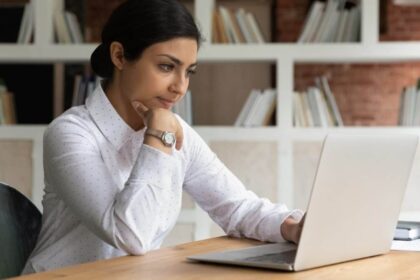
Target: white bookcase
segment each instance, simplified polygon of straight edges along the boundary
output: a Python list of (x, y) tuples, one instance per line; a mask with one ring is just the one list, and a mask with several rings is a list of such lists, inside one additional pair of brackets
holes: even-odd
[[(258, 45), (212, 45), (208, 39), (199, 52), (199, 62), (270, 62), (276, 65), (276, 83), (278, 93), (276, 127), (242, 128), (223, 126), (200, 126), (195, 128), (207, 142), (218, 141), (273, 141), (277, 143), (278, 168), (277, 173), (277, 196), (273, 200), (286, 203), (290, 208), (295, 205), (293, 180), (294, 174), (294, 158), (293, 147), (296, 142), (322, 141), (323, 137), (330, 131), (359, 132), (373, 131), (391, 133), (411, 133), (420, 134), (420, 128), (381, 127), (306, 128), (294, 128), (292, 122), (292, 95), (294, 87), (294, 64), (299, 63), (315, 63), (384, 62), (420, 61), (420, 42), (379, 42), (379, 0), (362, 0), (361, 43), (351, 43), (311, 44), (299, 45), (292, 43), (270, 43)], [(96, 45), (92, 44), (72, 45), (63, 45), (52, 43), (52, 18), (54, 7), (59, 0), (32, 0), (36, 10), (35, 42), (30, 45), (0, 44), (0, 62), (26, 63), (30, 62), (53, 63), (62, 62), (66, 63), (87, 62)], [(36, 144), (33, 157), (36, 165), (34, 179), (35, 189), (33, 199), (39, 207), (43, 188), (42, 173), (42, 153), (41, 136), (45, 126), (36, 127), (15, 125), (8, 127), (0, 127), (0, 138), (33, 138)], [(210, 237), (211, 220), (197, 207), (183, 210), (179, 219), (181, 223), (195, 223), (194, 239)], [(212, 12), (216, 0), (194, 0), (195, 16), (205, 38), (211, 37), (211, 26)], [(415, 213), (408, 217), (417, 217)]]

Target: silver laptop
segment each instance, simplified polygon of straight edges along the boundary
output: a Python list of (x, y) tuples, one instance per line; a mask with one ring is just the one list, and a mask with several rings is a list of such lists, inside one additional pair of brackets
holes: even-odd
[(419, 136), (409, 134), (391, 135), (367, 134), (361, 135), (333, 133), (327, 136), (324, 141), (321, 156), (319, 161), (300, 241), (298, 246), (291, 243), (280, 243), (263, 245), (240, 249), (189, 256), (190, 260), (296, 271), (387, 253), (390, 248), (401, 205), (412, 167)]

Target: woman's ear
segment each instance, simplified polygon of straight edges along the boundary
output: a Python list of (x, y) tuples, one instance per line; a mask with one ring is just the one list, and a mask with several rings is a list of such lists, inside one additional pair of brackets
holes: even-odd
[(124, 59), (124, 49), (121, 43), (115, 41), (110, 44), (110, 53), (111, 59), (114, 65), (118, 70), (122, 70), (123, 69)]

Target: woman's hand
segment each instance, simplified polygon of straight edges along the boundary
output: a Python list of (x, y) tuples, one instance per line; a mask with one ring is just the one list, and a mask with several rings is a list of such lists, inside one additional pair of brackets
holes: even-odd
[[(183, 139), (183, 131), (181, 126), (178, 120), (173, 113), (169, 110), (161, 108), (156, 108), (150, 109), (140, 102), (136, 101), (132, 101), (132, 105), (138, 114), (141, 118), (145, 126), (149, 128), (157, 129), (157, 130), (173, 132), (175, 134), (176, 142), (176, 149), (178, 150), (182, 147)], [(157, 138), (152, 136), (146, 135), (144, 143), (145, 143), (161, 150), (169, 154), (171, 153), (171, 148), (164, 146), (162, 142)]]
[(298, 221), (291, 217), (288, 217), (281, 225), (280, 230), (282, 235), (285, 240), (290, 241), (296, 244), (298, 244), (300, 239), (301, 234), (305, 218), (305, 214), (300, 221)]

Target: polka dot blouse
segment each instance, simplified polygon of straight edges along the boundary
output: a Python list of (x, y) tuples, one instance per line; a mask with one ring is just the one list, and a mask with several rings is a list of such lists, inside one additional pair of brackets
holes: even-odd
[(221, 162), (194, 130), (180, 119), (184, 132), (184, 142), (181, 150), (175, 150), (169, 155), (143, 143), (144, 130), (135, 131), (125, 123), (115, 110), (99, 85), (87, 100), (86, 105), (71, 108), (49, 125), (44, 136), (44, 157), (45, 191), (43, 199), (43, 225), (37, 244), (26, 265), (23, 273), (43, 271), (65, 266), (131, 254), (140, 255), (158, 248), (174, 226), (181, 209), (182, 191), (186, 191), (229, 236), (245, 237), (274, 242), (283, 241), (280, 231), (280, 224), (290, 215), (302, 215), (299, 210), (289, 211), (285, 205), (272, 203), (256, 196), (253, 192), (247, 191), (243, 185)]

